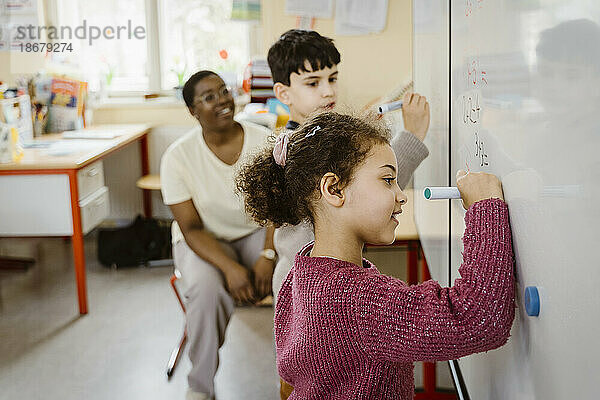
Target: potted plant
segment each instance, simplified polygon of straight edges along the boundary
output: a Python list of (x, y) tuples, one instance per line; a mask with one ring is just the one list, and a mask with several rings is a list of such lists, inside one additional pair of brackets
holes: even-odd
[(101, 55), (100, 60), (104, 67), (99, 78), (98, 100), (101, 101), (105, 100), (108, 96), (116, 70), (116, 66), (108, 61), (108, 60), (105, 56)]
[(174, 87), (175, 93), (175, 97), (180, 100), (183, 100), (183, 87), (185, 83), (185, 75), (187, 71), (187, 65), (185, 64), (181, 65), (180, 57), (176, 56), (174, 59), (174, 63), (175, 67), (170, 70), (176, 75), (178, 84)]

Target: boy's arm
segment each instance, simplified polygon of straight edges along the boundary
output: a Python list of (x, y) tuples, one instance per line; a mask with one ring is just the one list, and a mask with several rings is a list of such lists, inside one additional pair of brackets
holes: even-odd
[(391, 146), (396, 154), (398, 166), (397, 179), (398, 185), (403, 189), (406, 187), (415, 170), (426, 157), (428, 156), (429, 152), (425, 144), (414, 135), (407, 131), (401, 131), (391, 142)]
[(407, 185), (414, 171), (429, 154), (427, 147), (423, 144), (430, 122), (430, 114), (429, 105), (425, 97), (415, 93), (408, 93), (404, 96), (402, 110), (405, 130), (398, 135), (392, 140), (391, 145), (395, 152), (397, 158), (398, 166), (397, 183), (403, 189)]

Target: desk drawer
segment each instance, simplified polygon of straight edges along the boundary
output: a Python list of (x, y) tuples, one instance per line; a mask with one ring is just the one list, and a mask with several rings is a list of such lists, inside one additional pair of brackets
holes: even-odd
[(104, 174), (102, 161), (97, 161), (83, 168), (77, 172), (79, 199), (81, 201), (104, 186)]
[(99, 189), (84, 199), (79, 202), (81, 212), (82, 228), (83, 234), (86, 234), (103, 221), (109, 214), (110, 210), (108, 188), (104, 186)]

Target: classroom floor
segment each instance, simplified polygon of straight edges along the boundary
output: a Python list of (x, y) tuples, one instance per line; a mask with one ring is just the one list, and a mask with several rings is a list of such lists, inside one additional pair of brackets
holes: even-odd
[[(78, 316), (71, 246), (70, 241), (59, 238), (29, 239), (0, 239), (0, 255), (31, 256), (38, 262), (26, 272), (0, 272), (0, 400), (26, 399), (31, 400), (111, 400), (116, 399), (139, 400), (184, 400), (187, 387), (186, 375), (190, 367), (186, 352), (182, 357), (171, 381), (167, 381), (165, 371), (167, 361), (182, 332), (183, 315), (170, 286), (171, 267), (136, 268), (115, 270), (104, 268), (96, 260), (94, 234), (86, 238), (89, 315)], [(230, 323), (221, 353), (221, 363), (215, 380), (217, 399), (275, 400), (279, 398), (274, 349), (272, 342), (272, 308), (238, 308)], [(366, 256), (384, 273), (404, 278), (406, 269), (404, 253), (393, 249), (369, 251)], [(438, 363), (438, 385), (452, 388), (450, 376), (446, 363)], [(421, 369), (418, 365), (415, 369), (415, 385), (420, 387), (422, 380)]]
[[(167, 361), (182, 332), (183, 316), (169, 283), (172, 267), (140, 268), (113, 270), (102, 267), (95, 259), (94, 237), (90, 237), (86, 243), (89, 308), (90, 314), (79, 318), (76, 305), (75, 283), (70, 242), (55, 238), (18, 240), (14, 239), (0, 239), (0, 254), (33, 256), (39, 261), (27, 272), (0, 273), (0, 396), (2, 400), (26, 399), (31, 400), (105, 400), (122, 399), (133, 400), (184, 399), (187, 388), (186, 374), (191, 366), (184, 353), (171, 381), (167, 381), (165, 371)], [(221, 350), (221, 363), (216, 378), (216, 392), (218, 400), (239, 399), (242, 393), (244, 399), (278, 399), (278, 380), (275, 368), (275, 356), (272, 341), (272, 308), (239, 308), (234, 315), (227, 332), (226, 343)]]

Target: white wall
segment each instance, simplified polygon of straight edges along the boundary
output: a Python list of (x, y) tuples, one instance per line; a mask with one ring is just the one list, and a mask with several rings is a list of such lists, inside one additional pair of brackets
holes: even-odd
[[(395, 88), (412, 79), (412, 2), (408, 0), (390, 0), (386, 25), (383, 33), (360, 36), (339, 36), (335, 34), (334, 19), (316, 19), (314, 30), (325, 36), (333, 38), (341, 55), (338, 102), (360, 107), (376, 98), (387, 94)], [(285, 1), (277, 0), (262, 0), (263, 47), (263, 55), (265, 59), (269, 48), (281, 34), (290, 29), (296, 28), (296, 18), (284, 14)]]

